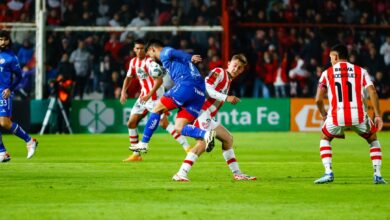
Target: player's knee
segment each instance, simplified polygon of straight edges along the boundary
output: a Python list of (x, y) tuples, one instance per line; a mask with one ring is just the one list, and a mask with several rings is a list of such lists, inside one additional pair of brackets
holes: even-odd
[(181, 135), (183, 128), (183, 126), (175, 124), (174, 128), (177, 133)]
[(1, 118), (3, 119), (0, 119), (0, 126), (4, 128), (9, 130), (10, 128), (11, 130), (12, 124), (12, 123), (9, 119), (5, 118)]
[(377, 136), (375, 133), (370, 136), (364, 139), (366, 139), (366, 140), (369, 144), (377, 140)]
[(163, 128), (165, 129), (168, 125), (168, 122), (164, 120), (160, 120), (159, 125)]
[(223, 145), (228, 147), (233, 145), (233, 136), (229, 134), (226, 139), (223, 140)]

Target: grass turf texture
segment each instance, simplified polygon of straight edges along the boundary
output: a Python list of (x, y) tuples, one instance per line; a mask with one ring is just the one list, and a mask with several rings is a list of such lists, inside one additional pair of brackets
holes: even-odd
[[(354, 133), (347, 133), (347, 140), (333, 140), (333, 157), (335, 176), (335, 182), (324, 185), (316, 185), (312, 182), (323, 174), (323, 168), (319, 156), (319, 133), (235, 133), (235, 151), (242, 170), (247, 173), (259, 177), (257, 182), (235, 182), (221, 154), (220, 141), (211, 153), (202, 155), (189, 174), (191, 182), (185, 183), (171, 181), (171, 177), (179, 168), (185, 156), (184, 151), (167, 133), (155, 135), (150, 144), (150, 149), (143, 162), (125, 163), (120, 161), (129, 155), (127, 135), (75, 135), (71, 136), (53, 135), (39, 136), (40, 145), (36, 155), (30, 160), (26, 160), (26, 150), (23, 142), (12, 136), (4, 136), (3, 139), (12, 157), (11, 163), (0, 164), (1, 176), (0, 188), (2, 213), (0, 219), (244, 219), (390, 219), (390, 185), (373, 185), (372, 180), (372, 167), (368, 151), (368, 145)], [(382, 175), (390, 181), (389, 149), (390, 132), (379, 133), (384, 155)]]

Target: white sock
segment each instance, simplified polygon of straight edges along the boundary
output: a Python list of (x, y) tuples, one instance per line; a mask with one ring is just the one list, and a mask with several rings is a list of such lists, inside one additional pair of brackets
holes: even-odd
[(173, 125), (170, 123), (169, 123), (166, 129), (167, 132), (171, 134), (174, 139), (179, 142), (180, 146), (181, 144), (183, 148), (186, 152), (190, 147), (190, 146), (186, 138), (182, 135), (177, 133), (175, 129), (174, 130), (174, 125)]
[(237, 174), (241, 173), (240, 169), (239, 168), (238, 162), (236, 160), (235, 154), (233, 149), (230, 149), (222, 152), (223, 156), (229, 167), (232, 172), (232, 173)]
[(332, 169), (332, 149), (329, 141), (327, 140), (321, 140), (320, 143), (320, 153), (323, 165), (324, 165), (325, 170), (325, 174), (329, 174), (333, 172)]
[[(139, 139), (138, 132), (136, 128), (134, 129), (130, 129), (129, 127), (128, 131), (129, 135), (129, 140), (131, 145), (134, 145), (138, 143)], [(133, 152), (133, 155), (135, 155), (139, 156), (141, 154), (138, 152)]]
[(378, 140), (374, 141), (370, 144), (370, 155), (372, 162), (374, 170), (374, 175), (378, 176), (382, 176), (381, 175), (382, 155), (380, 142)]
[(178, 173), (179, 176), (183, 176), (186, 177), (191, 168), (198, 158), (199, 157), (195, 154), (191, 152), (189, 152), (186, 157), (182, 164)]

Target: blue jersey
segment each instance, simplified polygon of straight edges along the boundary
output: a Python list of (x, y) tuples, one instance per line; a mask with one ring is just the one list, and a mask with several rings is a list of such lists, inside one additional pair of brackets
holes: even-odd
[[(18, 59), (15, 55), (11, 50), (3, 50), (5, 51), (0, 51), (0, 91), (2, 91), (5, 89), (9, 89), (13, 91), (21, 79), (22, 73)], [(13, 80), (12, 79), (12, 74), (16, 75), (15, 76)]]
[(170, 47), (164, 47), (160, 54), (160, 59), (163, 65), (168, 71), (171, 78), (175, 84), (185, 83), (186, 82), (201, 88), (205, 88), (205, 83), (203, 78), (199, 71), (196, 67), (191, 61), (192, 56), (189, 54), (179, 50), (176, 50)]

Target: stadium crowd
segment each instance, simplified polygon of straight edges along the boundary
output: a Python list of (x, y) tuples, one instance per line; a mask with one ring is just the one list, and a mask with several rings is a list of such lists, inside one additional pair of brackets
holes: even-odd
[[(350, 62), (359, 64), (367, 69), (375, 83), (380, 98), (390, 98), (390, 34), (388, 29), (351, 27), (347, 25), (390, 25), (390, 2), (385, 0), (370, 1), (366, 0), (314, 0), (304, 1), (300, 0), (268, 1), (244, 0), (231, 0), (230, 12), (232, 28), (231, 45), (232, 53), (244, 52), (250, 60), (247, 72), (232, 85), (232, 92), (239, 97), (313, 97), (319, 75), (329, 64), (328, 54), (331, 46), (337, 43), (345, 43), (350, 51)], [(223, 65), (221, 59), (221, 34), (208, 32), (169, 32), (163, 33), (127, 32), (47, 32), (46, 59), (47, 72), (46, 77), (48, 83), (60, 75), (73, 80), (76, 84), (74, 95), (82, 100), (85, 93), (94, 93), (103, 94), (103, 98), (119, 98), (122, 81), (127, 69), (129, 60), (133, 57), (132, 42), (138, 38), (150, 39), (158, 36), (166, 44), (188, 52), (203, 55), (205, 61), (197, 67), (206, 75), (210, 69)], [(220, 25), (221, 11), (221, 0), (145, 0), (141, 1), (129, 0), (100, 0), (96, 2), (91, 0), (47, 0), (47, 26), (119, 26), (204, 25)], [(32, 45), (35, 36), (33, 32), (11, 31), (15, 50), (23, 67), (26, 82), (20, 89), (25, 96), (31, 93), (33, 85), (34, 49)], [(30, 21), (34, 19), (33, 0), (2, 0), (0, 4), (0, 22)], [(257, 22), (275, 24), (265, 28), (249, 27), (239, 27), (240, 22)], [(139, 88), (135, 81), (129, 92), (130, 97), (136, 97)], [(302, 27), (280, 27), (279, 23), (300, 23)], [(321, 27), (321, 24), (346, 24), (343, 28)], [(306, 27), (305, 24), (319, 24), (315, 27)], [(47, 85), (47, 95), (51, 88)]]

